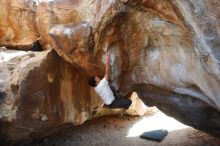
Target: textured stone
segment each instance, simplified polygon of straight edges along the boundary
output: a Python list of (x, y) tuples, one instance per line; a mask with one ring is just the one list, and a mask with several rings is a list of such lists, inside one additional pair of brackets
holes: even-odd
[[(31, 29), (38, 37), (25, 42), (35, 42), (39, 39), (40, 43), (44, 49), (53, 49), (64, 59), (54, 59), (55, 64), (63, 63), (62, 70), (53, 68), (49, 63), (45, 63), (51, 68), (47, 77), (41, 75), (37, 78), (32, 78), (39, 74), (39, 70), (34, 69), (33, 74), (30, 78), (26, 78), (19, 87), (19, 94), (27, 96), (31, 99), (37, 97), (43, 100), (48, 95), (43, 92), (49, 92), (49, 86), (44, 91), (30, 94), (31, 87), (38, 89), (44, 88), (40, 84), (35, 87), (27, 80), (41, 80), (47, 78), (47, 82), (48, 86), (55, 83), (58, 79), (62, 90), (59, 92), (60, 98), (54, 95), (55, 101), (51, 100), (54, 104), (59, 98), (66, 109), (58, 110), (64, 120), (79, 123), (87, 116), (80, 116), (83, 118), (75, 120), (71, 110), (85, 108), (87, 105), (84, 101), (82, 107), (76, 108), (79, 104), (72, 106), (68, 106), (71, 102), (79, 99), (82, 95), (87, 94), (93, 97), (97, 95), (94, 93), (84, 93), (87, 89), (86, 80), (91, 75), (104, 76), (104, 67), (105, 53), (108, 51), (111, 57), (111, 83), (118, 95), (123, 96), (130, 95), (134, 90), (147, 105), (157, 105), (161, 110), (187, 124), (202, 130), (219, 135), (220, 86), (219, 67), (220, 28), (219, 27), (220, 4), (218, 0), (200, 0), (196, 1), (192, 0), (131, 0), (64, 0), (36, 1), (35, 6), (32, 5), (33, 1), (11, 1), (7, 9), (0, 10), (13, 18), (18, 15), (9, 13), (13, 4), (18, 4), (31, 9), (34, 8), (33, 19), (27, 19), (32, 22), (24, 27), (36, 26)], [(19, 42), (14, 41), (12, 36), (16, 34), (17, 38), (21, 38), (25, 39), (32, 38), (32, 33), (11, 33), (13, 29), (8, 30), (12, 25), (17, 26), (23, 25), (26, 19), (22, 17), (21, 21), (12, 22), (6, 17), (0, 17), (5, 19), (0, 24), (0, 26), (5, 26), (0, 37), (0, 43), (3, 47), (6, 35), (14, 44), (10, 46), (20, 47)], [(35, 119), (40, 119), (46, 121), (50, 120), (50, 116), (43, 113), (34, 112), (31, 116)], [(73, 91), (83, 91), (83, 93), (69, 94), (67, 99), (63, 97), (66, 93), (72, 92), (72, 88), (64, 88), (75, 85), (79, 88)], [(4, 97), (9, 94), (5, 89), (0, 95)], [(79, 79), (69, 82), (76, 74)], [(36, 64), (27, 66), (27, 72)], [(60, 76), (54, 79), (57, 69)], [(13, 70), (14, 65), (8, 65), (9, 70)], [(12, 119), (14, 116), (14, 111), (9, 112)], [(21, 73), (21, 77), (27, 74), (25, 71)], [(5, 74), (1, 74), (6, 78), (11, 76)], [(95, 102), (88, 105), (96, 107)], [(65, 66), (69, 63), (72, 68)], [(40, 100), (35, 102), (40, 105)], [(94, 113), (100, 113), (96, 109)], [(0, 6), (3, 7), (3, 2)], [(82, 113), (77, 110), (77, 113)]]
[[(74, 68), (68, 63), (58, 56), (56, 52), (52, 50), (49, 50), (37, 53), (33, 52), (29, 52), (8, 50), (0, 51), (2, 59), (0, 63), (1, 67), (0, 74), (1, 79), (0, 94), (0, 124), (1, 122), (0, 131), (1, 143), (5, 144), (9, 143), (18, 142), (32, 138), (45, 136), (59, 129), (69, 123), (75, 125), (79, 125), (89, 119), (103, 115), (120, 113), (121, 109), (111, 110), (102, 108), (103, 104), (99, 97), (95, 93), (93, 89), (91, 89), (87, 83), (88, 78), (83, 72)], [(127, 114), (136, 115), (144, 114), (144, 107), (140, 99), (134, 98), (132, 107), (127, 112)]]
[(11, 48), (26, 49), (31, 49), (32, 47), (34, 42), (38, 40), (39, 36), (39, 34), (36, 25), (36, 18), (35, 14), (36, 8), (36, 2), (32, 0), (0, 0), (0, 46), (7, 46)]

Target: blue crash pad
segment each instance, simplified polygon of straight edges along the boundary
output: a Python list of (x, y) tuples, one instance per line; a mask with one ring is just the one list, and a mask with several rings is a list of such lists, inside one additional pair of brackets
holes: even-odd
[(168, 131), (163, 129), (159, 129), (159, 130), (150, 131), (148, 132), (144, 132), (140, 137), (145, 139), (154, 140), (160, 142), (163, 140), (168, 133)]

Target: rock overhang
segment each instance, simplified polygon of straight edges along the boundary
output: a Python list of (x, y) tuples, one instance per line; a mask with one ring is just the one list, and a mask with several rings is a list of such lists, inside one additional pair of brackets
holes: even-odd
[[(37, 18), (31, 22), (31, 25), (40, 37), (40, 42), (45, 49), (52, 48), (67, 62), (69, 62), (74, 69), (79, 71), (85, 79), (92, 75), (103, 75), (104, 71), (104, 64), (103, 59), (106, 51), (109, 51), (111, 55), (112, 84), (120, 95), (125, 95), (131, 93), (135, 87), (138, 93), (145, 103), (154, 104), (166, 109), (165, 112), (177, 117), (188, 124), (200, 129), (214, 133), (212, 128), (219, 125), (215, 122), (219, 118), (214, 116), (210, 122), (214, 119), (213, 127), (207, 127), (207, 123), (201, 122), (198, 127), (199, 119), (207, 120), (206, 117), (218, 114), (220, 108), (219, 93), (219, 71), (218, 58), (219, 38), (218, 15), (219, 9), (215, 7), (220, 3), (216, 0), (210, 2), (201, 0), (199, 5), (193, 1), (181, 1), (175, 0), (171, 1), (161, 0), (140, 0), (136, 1), (132, 0), (121, 1), (115, 0), (114, 1), (108, 0), (101, 1), (85, 0), (81, 1), (65, 0), (62, 3), (56, 0), (49, 2), (45, 1), (36, 6), (36, 10), (33, 16)], [(172, 109), (166, 108), (166, 104), (161, 103), (166, 102), (181, 109), (173, 113)], [(189, 115), (184, 115), (184, 110), (190, 105), (191, 110)], [(199, 118), (193, 115), (200, 109), (202, 110)], [(156, 97), (164, 97), (163, 99), (155, 98), (155, 101), (150, 98), (152, 94)], [(9, 24), (12, 31), (16, 32), (17, 28)], [(179, 103), (175, 105), (175, 101), (182, 101), (183, 108)], [(20, 43), (17, 38), (15, 46), (19, 47)], [(11, 37), (11, 44), (13, 45), (15, 40)], [(169, 94), (164, 94), (163, 90), (169, 91)], [(192, 100), (196, 106), (193, 110)], [(151, 86), (152, 84), (158, 91), (154, 90)], [(19, 22), (16, 22), (16, 26), (20, 26)], [(71, 118), (66, 114), (67, 119)], [(211, 9), (216, 9), (216, 13)], [(2, 36), (2, 41), (6, 38)], [(34, 38), (32, 42), (38, 39)]]

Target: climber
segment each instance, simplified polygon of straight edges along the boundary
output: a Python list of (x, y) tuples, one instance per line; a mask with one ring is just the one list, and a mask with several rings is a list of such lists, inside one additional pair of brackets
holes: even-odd
[(110, 77), (110, 60), (108, 52), (106, 55), (106, 67), (105, 74), (104, 78), (100, 79), (102, 78), (96, 76), (96, 77), (93, 76), (89, 79), (88, 84), (93, 87), (95, 87), (95, 90), (99, 96), (100, 96), (104, 103), (105, 104), (104, 107), (113, 108), (119, 108), (128, 109), (132, 103), (132, 101), (130, 99), (117, 97), (118, 96), (114, 96), (113, 92), (108, 83), (108, 81)]

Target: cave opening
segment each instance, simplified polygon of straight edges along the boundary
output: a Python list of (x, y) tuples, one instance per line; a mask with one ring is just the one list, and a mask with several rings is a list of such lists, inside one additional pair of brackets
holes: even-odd
[[(157, 109), (156, 107), (151, 107), (153, 108), (148, 108), (155, 111), (156, 111), (153, 115), (141, 117), (139, 121), (138, 121), (134, 124), (132, 126), (129, 130), (127, 137), (136, 137), (141, 135), (142, 133), (151, 131), (161, 129), (168, 130), (166, 131), (171, 132), (173, 131), (185, 129), (189, 128), (190, 127), (180, 122), (174, 118), (168, 116), (162, 112)], [(149, 114), (148, 110), (147, 112), (146, 110), (146, 114)]]

